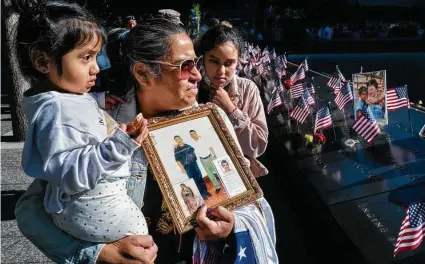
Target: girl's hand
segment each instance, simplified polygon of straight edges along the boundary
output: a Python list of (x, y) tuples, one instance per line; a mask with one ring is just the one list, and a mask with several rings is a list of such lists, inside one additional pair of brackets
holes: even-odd
[(117, 96), (113, 95), (106, 95), (105, 100), (105, 109), (108, 110), (112, 110), (114, 109), (116, 104), (119, 103), (125, 104), (126, 102), (121, 98)]
[(221, 108), (228, 114), (232, 113), (236, 108), (236, 106), (235, 106), (230, 98), (229, 94), (223, 88), (219, 88), (215, 90), (213, 90), (211, 91), (212, 95), (212, 102), (217, 105)]
[(148, 137), (147, 118), (146, 120), (140, 112), (133, 121), (128, 125), (124, 124), (120, 124), (120, 128), (133, 138), (138, 144), (142, 144), (143, 140), (144, 140)]

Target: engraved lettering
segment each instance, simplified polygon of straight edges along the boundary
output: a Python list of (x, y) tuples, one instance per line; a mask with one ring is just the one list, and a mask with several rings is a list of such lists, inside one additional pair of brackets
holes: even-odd
[(375, 217), (373, 213), (368, 213), (366, 214), (368, 218), (374, 218)]

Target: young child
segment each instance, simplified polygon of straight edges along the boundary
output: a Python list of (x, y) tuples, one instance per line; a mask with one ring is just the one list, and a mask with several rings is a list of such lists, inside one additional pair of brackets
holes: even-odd
[(28, 129), (22, 159), (22, 165), (25, 173), (32, 177), (45, 180), (47, 185), (44, 201), (45, 210), (51, 214), (56, 225), (78, 239), (94, 242), (110, 242), (121, 239), (128, 233), (142, 235), (148, 234), (146, 222), (142, 213), (126, 193), (126, 183), (130, 174), (128, 162), (133, 153), (147, 136), (147, 121), (139, 117), (132, 127), (122, 124), (108, 136), (104, 113), (88, 93), (94, 85), (99, 68), (96, 62), (96, 57), (105, 41), (104, 29), (90, 13), (76, 4), (52, 1), (45, 4), (37, 4), (26, 1), (20, 4), (21, 12), (17, 38), (19, 56), (23, 73), (34, 82), (34, 86), (24, 94), (22, 104), (28, 120)]

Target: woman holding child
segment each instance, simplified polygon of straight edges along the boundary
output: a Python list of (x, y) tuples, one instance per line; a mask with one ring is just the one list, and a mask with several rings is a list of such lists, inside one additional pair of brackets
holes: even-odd
[[(51, 2), (25, 9), (19, 25), (18, 38), (20, 46), (22, 68), (27, 69), (26, 74), (34, 79), (34, 89), (25, 95), (30, 126), (23, 154), (23, 167), (28, 175), (36, 178), (18, 202), (15, 211), (19, 230), (51, 259), (59, 263), (172, 263), (180, 259), (176, 251), (166, 250), (166, 245), (176, 241), (176, 235), (170, 234), (162, 237), (157, 233), (158, 223), (157, 213), (162, 198), (155, 183), (147, 173), (148, 164), (140, 145), (147, 133), (146, 118), (169, 114), (196, 105), (197, 84), (202, 78), (196, 66), (196, 58), (191, 40), (181, 26), (161, 17), (149, 18), (129, 31), (122, 48), (126, 67), (131, 70), (134, 86), (125, 96), (126, 103), (118, 105), (110, 115), (121, 125), (112, 134), (107, 134), (106, 121), (96, 103), (87, 94), (93, 85), (98, 69), (95, 59), (103, 40), (102, 28), (87, 11), (74, 4), (58, 2)], [(232, 212), (220, 206), (212, 212), (214, 219), (206, 217), (207, 209), (204, 205), (198, 212), (196, 234), (192, 255), (195, 263), (233, 263), (237, 254), (238, 232), (247, 231), (252, 241), (256, 263), (277, 263), (273, 218), (270, 207), (264, 199), (259, 199), (256, 205), (248, 205)], [(124, 199), (126, 211), (122, 212), (114, 199), (108, 199), (115, 195)], [(143, 115), (134, 129), (126, 127), (140, 111)], [(146, 220), (152, 238), (137, 226)], [(102, 213), (115, 217), (118, 222), (107, 222)], [(224, 242), (233, 246), (228, 255), (224, 252)], [(237, 138), (226, 115), (222, 113), (232, 134)], [(192, 240), (183, 242), (183, 248), (191, 248)], [(102, 236), (114, 231), (113, 235), (106, 238)], [(128, 210), (135, 212), (128, 218)], [(61, 220), (69, 221), (61, 226)], [(26, 34), (30, 29), (35, 34)]]

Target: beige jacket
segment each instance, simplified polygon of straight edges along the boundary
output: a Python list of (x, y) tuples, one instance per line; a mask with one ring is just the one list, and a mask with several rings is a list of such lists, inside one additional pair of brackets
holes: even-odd
[[(226, 88), (227, 92), (237, 108), (234, 112), (228, 115), (229, 118), (235, 130), (239, 142), (242, 148), (243, 154), (249, 157), (253, 174), (257, 177), (263, 176), (268, 174), (268, 170), (256, 158), (263, 154), (265, 152), (268, 142), (268, 130), (265, 113), (259, 90), (255, 83), (251, 80), (239, 77), (235, 75), (233, 79)], [(210, 87), (203, 81), (200, 84), (198, 100), (199, 103), (205, 103), (211, 100), (209, 96)]]

